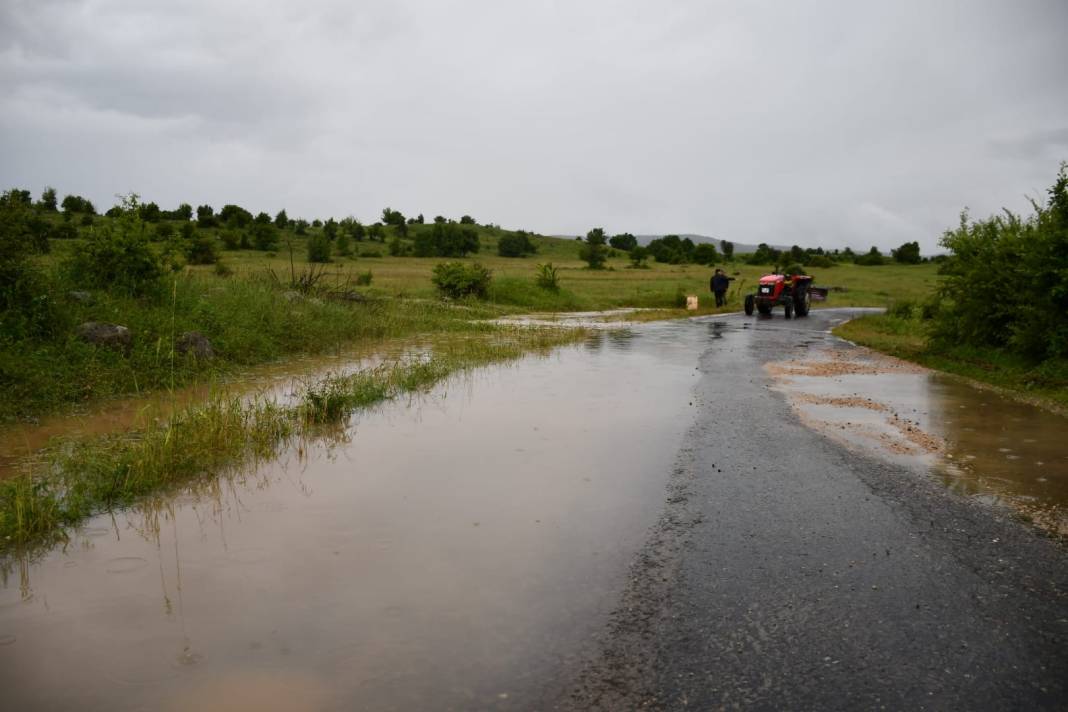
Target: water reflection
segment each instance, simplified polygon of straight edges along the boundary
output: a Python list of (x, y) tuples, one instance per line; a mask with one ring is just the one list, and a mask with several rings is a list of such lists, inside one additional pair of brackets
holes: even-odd
[(545, 679), (563, 679), (610, 609), (631, 557), (659, 512), (662, 490), (692, 411), (688, 406), (704, 330), (651, 324), (628, 334), (609, 332), (551, 356), (473, 372), (409, 400), (384, 404), (312, 439), (285, 443), (276, 459), (199, 481), (128, 511), (91, 519), (62, 547), (7, 561), (0, 597), (0, 640), (15, 639), (0, 648), (0, 683), (11, 708), (158, 708), (162, 699), (178, 709), (203, 708), (215, 701), (286, 708), (305, 693), (317, 708), (363, 709), (484, 708), (504, 701), (521, 708), (539, 707)]
[(1068, 535), (1068, 418), (937, 373), (861, 350), (819, 351), (799, 361), (771, 364), (767, 367), (804, 421), (840, 442), (933, 471), (952, 491), (1010, 506), (1050, 531)]

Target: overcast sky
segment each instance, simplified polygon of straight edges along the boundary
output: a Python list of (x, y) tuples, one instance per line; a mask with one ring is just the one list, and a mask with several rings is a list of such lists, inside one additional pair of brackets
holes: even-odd
[(592, 226), (636, 233), (694, 232), (739, 241), (865, 248), (918, 240), (928, 252), (965, 205), (982, 217), (1003, 207), (1024, 210), (1027, 195), (1042, 197), (1068, 153), (1068, 3), (1063, 0), (826, 2), (596, 1), (474, 1), (396, 0), (312, 1), (0, 0), (0, 185), (83, 194), (105, 209), (118, 193), (136, 192), (164, 206), (237, 203), (254, 211), (286, 209), (291, 217), (355, 216), (373, 222), (387, 204), (407, 214), (460, 216), (553, 234), (584, 232)]

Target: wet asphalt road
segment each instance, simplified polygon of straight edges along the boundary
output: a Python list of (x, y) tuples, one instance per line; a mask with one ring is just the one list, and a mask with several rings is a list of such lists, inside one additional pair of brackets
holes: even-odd
[(925, 473), (851, 453), (798, 423), (782, 395), (771, 390), (761, 364), (826, 344), (849, 349), (825, 332), (849, 310), (826, 310), (795, 320), (729, 317), (707, 322), (709, 347), (701, 357), (696, 420), (679, 455), (662, 516), (632, 568), (631, 580), (596, 655), (566, 698), (552, 707), (581, 709), (1066, 709), (1068, 700), (1068, 549), (1001, 511), (952, 494)]

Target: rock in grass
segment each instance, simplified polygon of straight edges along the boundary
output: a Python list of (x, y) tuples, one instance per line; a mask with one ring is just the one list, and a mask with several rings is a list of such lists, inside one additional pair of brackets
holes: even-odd
[(215, 357), (213, 347), (209, 339), (199, 332), (193, 331), (185, 332), (178, 337), (175, 343), (175, 349), (177, 353), (184, 355), (191, 355), (200, 360), (209, 360)]
[(79, 337), (85, 341), (94, 345), (118, 349), (128, 354), (132, 346), (132, 334), (128, 328), (120, 325), (97, 322), (85, 322), (79, 326), (77, 332)]
[(86, 304), (92, 304), (94, 300), (93, 296), (90, 292), (86, 291), (75, 290), (68, 292), (68, 297), (73, 301)]

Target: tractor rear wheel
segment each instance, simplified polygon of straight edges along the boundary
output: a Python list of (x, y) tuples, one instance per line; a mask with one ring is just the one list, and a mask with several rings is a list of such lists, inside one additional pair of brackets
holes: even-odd
[(754, 312), (755, 300), (754, 296), (752, 294), (745, 296), (744, 307), (744, 311), (747, 316), (752, 316)]
[(800, 297), (796, 301), (795, 310), (798, 317), (807, 316), (810, 310), (811, 300), (810, 292), (806, 288)]

